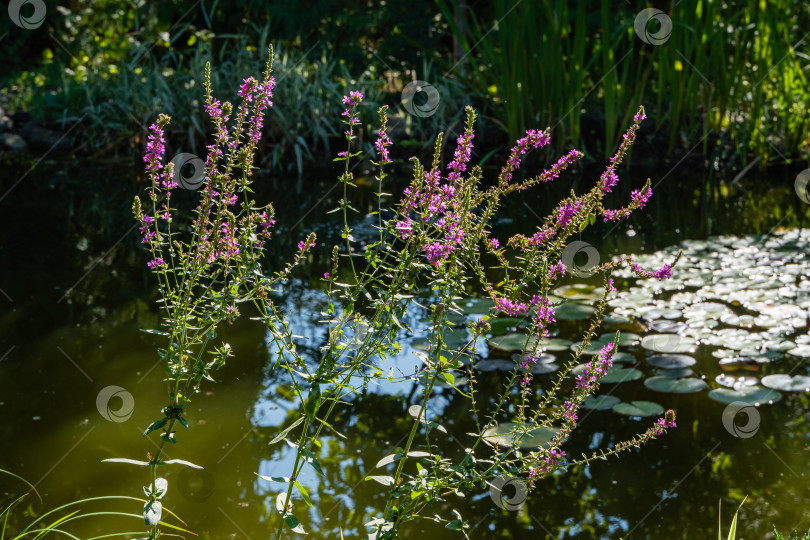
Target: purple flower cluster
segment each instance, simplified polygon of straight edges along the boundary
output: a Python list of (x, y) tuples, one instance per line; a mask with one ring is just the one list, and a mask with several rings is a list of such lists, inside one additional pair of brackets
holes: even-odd
[(583, 201), (577, 200), (572, 201), (566, 201), (556, 209), (556, 227), (559, 229), (565, 228), (581, 210)]
[(531, 305), (536, 308), (536, 313), (534, 317), (534, 325), (533, 330), (537, 337), (549, 337), (548, 328), (551, 323), (556, 322), (555, 315), (555, 311), (549, 299), (547, 298), (536, 295), (532, 298)]
[[(597, 190), (601, 197), (612, 190), (618, 182), (618, 177), (616, 173), (616, 169), (635, 141), (637, 132), (640, 124), (646, 117), (643, 106), (634, 116), (632, 125), (623, 135), (623, 139), (616, 153), (610, 159), (609, 165), (600, 177)], [(626, 207), (614, 210), (606, 209), (600, 206), (602, 216), (607, 221), (615, 221), (628, 216), (634, 210), (642, 208), (652, 194), (652, 190), (648, 186), (643, 190), (634, 190), (631, 195), (631, 203)]]
[(143, 160), (147, 163), (146, 170), (151, 173), (156, 173), (163, 168), (162, 160), (165, 150), (165, 143), (163, 126), (157, 123), (150, 125), (150, 134), (148, 135), (147, 150)]
[(625, 207), (617, 209), (603, 209), (602, 212), (603, 218), (607, 221), (617, 221), (630, 215), (634, 210), (643, 208), (652, 195), (652, 189), (648, 187), (642, 190), (634, 190), (631, 194), (631, 203)]
[(550, 266), (548, 270), (548, 275), (549, 281), (553, 282), (559, 278), (565, 276), (566, 272), (566, 267), (562, 260), (560, 260), (555, 264)]
[(384, 124), (379, 131), (377, 138), (375, 141), (375, 147), (380, 157), (380, 164), (390, 163), (390, 157), (388, 148), (392, 143), (386, 132), (386, 128)]
[[(186, 271), (188, 265), (196, 265), (195, 272), (199, 275), (209, 271), (213, 276), (219, 272), (212, 265), (228, 267), (237, 259), (252, 258), (264, 240), (268, 239), (275, 224), (272, 207), (254, 208), (249, 204), (238, 210), (239, 193), (244, 191), (232, 177), (234, 165), (242, 170), (243, 181), (253, 173), (252, 161), (261, 133), (266, 108), (272, 106), (272, 97), (275, 81), (268, 71), (261, 82), (252, 77), (245, 78), (238, 93), (242, 100), (231, 130), (228, 125), (232, 108), (230, 102), (223, 103), (211, 95), (210, 80), (210, 68), (206, 68), (206, 102), (204, 107), (214, 126), (214, 141), (209, 145), (205, 171), (207, 180), (200, 192), (201, 196), (191, 228), (194, 238), (189, 244), (168, 245), (161, 228), (168, 228), (172, 221), (168, 197), (175, 186), (172, 167), (164, 167), (162, 161), (165, 150), (164, 129), (170, 119), (162, 114), (152, 127), (144, 160), (151, 179), (150, 196), (153, 202), (151, 212), (145, 214), (138, 198), (133, 208), (140, 225), (141, 240), (153, 255), (148, 267), (156, 271), (171, 265), (179, 272)], [(164, 192), (168, 200), (158, 210), (156, 204), (158, 192)], [(226, 152), (230, 155), (226, 163), (220, 162)]]
[(451, 171), (448, 175), (448, 182), (455, 183), (461, 178), (461, 173), (466, 171), (466, 166), (470, 159), (472, 148), (472, 141), (474, 137), (472, 130), (468, 130), (457, 138), (457, 146), (454, 155), (454, 159), (447, 166)]
[(358, 91), (351, 91), (349, 95), (343, 96), (342, 103), (347, 107), (341, 115), (347, 117), (346, 123), (350, 126), (350, 130), (346, 132), (346, 136), (351, 136), (351, 127), (359, 124), (359, 120), (357, 116), (356, 108), (362, 101), (364, 97), (362, 93)]
[(157, 257), (156, 259), (152, 260), (151, 260), (146, 264), (148, 265), (150, 269), (154, 269), (158, 267), (164, 267), (167, 265), (162, 257)]
[[(462, 218), (466, 216), (461, 213), (458, 187), (452, 183), (451, 177), (464, 169), (464, 142), (459, 137), (459, 148), (456, 153), (458, 159), (451, 164), (453, 168), (446, 182), (442, 182), (440, 171), (435, 169), (425, 173), (421, 185), (412, 185), (404, 190), (405, 198), (404, 207), (409, 210), (416, 210), (420, 215), (419, 226), (426, 228), (431, 226), (439, 232), (441, 238), (425, 243), (423, 247), (427, 260), (437, 268), (462, 244), (467, 235), (461, 224)], [(395, 227), (401, 238), (406, 239), (413, 235), (415, 223), (410, 217), (406, 216), (403, 220), (397, 222)]]
[(262, 84), (255, 83), (252, 87), (253, 91), (250, 99), (245, 98), (248, 101), (255, 99), (256, 103), (254, 107), (253, 114), (250, 119), (249, 139), (254, 147), (258, 145), (263, 127), (264, 110), (268, 107), (273, 107), (272, 97), (275, 84), (275, 79), (271, 77)]
[(511, 181), (513, 173), (520, 168), (521, 162), (524, 155), (532, 148), (540, 148), (547, 145), (550, 141), (549, 130), (542, 131), (534, 130), (527, 130), (526, 136), (518, 140), (513, 148), (511, 149), (509, 157), (499, 176), (499, 185), (503, 186), (507, 184)]
[(666, 264), (657, 270), (653, 271), (647, 271), (642, 268), (637, 264), (634, 263), (632, 266), (633, 271), (640, 277), (645, 278), (655, 278), (661, 280), (671, 277), (671, 268), (669, 264)]
[(525, 302), (517, 302), (507, 298), (499, 297), (501, 298), (494, 298), (495, 305), (498, 310), (510, 316), (521, 315), (528, 315), (529, 307)]

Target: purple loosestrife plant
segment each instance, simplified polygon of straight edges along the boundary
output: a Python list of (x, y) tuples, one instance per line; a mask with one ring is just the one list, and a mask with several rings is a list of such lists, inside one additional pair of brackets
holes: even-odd
[(143, 436), (158, 432), (161, 440), (157, 452), (147, 455), (147, 461), (123, 460), (149, 467), (149, 483), (144, 489), (148, 499), (143, 511), (150, 540), (160, 537), (162, 508), (160, 500), (166, 491), (167, 481), (156, 474), (159, 466), (170, 464), (199, 467), (186, 460), (163, 460), (166, 444), (177, 444), (176, 429), (180, 426), (188, 428), (184, 407), (199, 391), (203, 380), (213, 381), (213, 374), (232, 354), (229, 344), (216, 342), (218, 326), (239, 317), (241, 305), (248, 302), (264, 306), (268, 290), (292, 268), (297, 260), (277, 275), (268, 278), (260, 273), (260, 261), (265, 243), (271, 236), (275, 222), (272, 205), (258, 207), (250, 197), (255, 149), (261, 135), (264, 113), (273, 104), (272, 49), (262, 81), (248, 77), (237, 94), (242, 99), (235, 112), (231, 103), (218, 101), (211, 94), (209, 64), (205, 71), (206, 109), (214, 128), (214, 142), (209, 146), (205, 162), (204, 185), (200, 191), (198, 203), (187, 225), (174, 228), (173, 199), (186, 195), (179, 193), (173, 164), (167, 159), (164, 129), (171, 119), (162, 113), (151, 127), (144, 159), (150, 182), (145, 203), (137, 196), (133, 205), (133, 213), (140, 226), (141, 240), (150, 255), (148, 266), (158, 280), (162, 317), (161, 328), (149, 331), (166, 339), (166, 346), (157, 351), (164, 367), (168, 402), (160, 417), (147, 428)]
[[(641, 269), (628, 256), (596, 267), (606, 286), (581, 344), (554, 380), (533, 380), (532, 368), (543, 353), (543, 339), (557, 322), (551, 292), (567, 271), (560, 257), (568, 238), (592, 224), (597, 215), (607, 220), (625, 216), (644, 205), (652, 193), (648, 182), (621, 210), (608, 210), (601, 201), (618, 181), (616, 169), (632, 144), (644, 111), (640, 110), (617, 152), (593, 190), (561, 201), (536, 231), (512, 237), (504, 245), (489, 232), (503, 198), (554, 180), (583, 154), (573, 150), (561, 156), (546, 170), (519, 180), (520, 165), (527, 152), (549, 145), (549, 131), (530, 130), (515, 144), (495, 184), (485, 187), (481, 168), (470, 163), (473, 148), (475, 113), (468, 107), (465, 132), (458, 137), (451, 161), (442, 166), (442, 134), (437, 137), (432, 163), (427, 167), (413, 158), (413, 179), (393, 208), (383, 208), (386, 167), (391, 164), (386, 108), (381, 106), (372, 162), (378, 169), (377, 241), (358, 248), (349, 223), (349, 189), (355, 187), (351, 163), (364, 157), (358, 149), (360, 92), (352, 92), (343, 98), (346, 146), (334, 160), (343, 163), (343, 195), (336, 209), (343, 218), (342, 243), (332, 247), (331, 265), (320, 270), (326, 298), (322, 319), (328, 338), (315, 356), (296, 346), (295, 327), (267, 296), (286, 280), (317, 243), (313, 233), (300, 240), (294, 258), (282, 271), (266, 276), (259, 263), (274, 224), (272, 206), (257, 206), (250, 198), (254, 155), (274, 86), (270, 61), (263, 79), (245, 78), (239, 91), (240, 103), (237, 107), (212, 97), (207, 68), (205, 108), (213, 124), (213, 140), (205, 160), (205, 181), (190, 225), (174, 228), (175, 170), (166, 160), (163, 130), (170, 119), (162, 114), (151, 130), (145, 163), (151, 182), (146, 205), (136, 198), (134, 211), (149, 258), (148, 265), (158, 280), (164, 321), (158, 333), (168, 342), (159, 352), (166, 374), (168, 404), (144, 435), (160, 432), (160, 450), (140, 463), (151, 471), (144, 514), (152, 540), (159, 536), (160, 503), (167, 482), (156, 475), (156, 467), (173, 462), (193, 466), (189, 461), (161, 461), (164, 445), (177, 443), (175, 425), (186, 426), (184, 404), (232, 353), (227, 343), (216, 343), (216, 328), (248, 309), (267, 326), (275, 368), (288, 377), (299, 407), (297, 416), (270, 443), (285, 442), (296, 450), (292, 467), (284, 477), (261, 477), (283, 485), (276, 498), (278, 515), (274, 537), (306, 532), (297, 500), (311, 505), (310, 496), (299, 480), (304, 473), (325, 474), (319, 460), (323, 436), (339, 436), (331, 422), (363, 386), (382, 379), (420, 387), (421, 398), (409, 407), (410, 425), (404, 445), (379, 461), (384, 470), (369, 478), (384, 485), (388, 498), (378, 517), (367, 524), (373, 538), (398, 538), (406, 523), (421, 516), (462, 531), (469, 525), (457, 512), (439, 517), (430, 506), (461, 494), (479, 492), (482, 485), (506, 473), (520, 478), (533, 487), (554, 472), (635, 448), (675, 426), (672, 410), (636, 437), (580, 459), (568, 459), (564, 445), (578, 424), (581, 403), (596, 391), (618, 348), (618, 335), (574, 378), (571, 372), (602, 323), (609, 296), (618, 294), (610, 275), (619, 265), (629, 265), (638, 277), (664, 279), (671, 274), (671, 265), (652, 271)], [(522, 350), (494, 403), (480, 403), (474, 369), (478, 339), (490, 336), (490, 323), (501, 314), (522, 318), (529, 324)], [(448, 460), (436, 423), (426, 415), (438, 383), (445, 383), (467, 400), (475, 428), (461, 460)], [(401, 351), (401, 342), (410, 332), (406, 315), (426, 309), (430, 320), (427, 352), (415, 352), (422, 365), (416, 373), (384, 374), (379, 364)], [(459, 347), (447, 344), (452, 315), (464, 314), (459, 305), (476, 287), (493, 301), (488, 315), (468, 324), (469, 339)], [(492, 443), (486, 434), (507, 413), (515, 421), (514, 444), (505, 447)], [(525, 453), (517, 449), (522, 438), (537, 428), (553, 429), (555, 434), (547, 445)], [(455, 378), (466, 371), (470, 387), (462, 391)]]

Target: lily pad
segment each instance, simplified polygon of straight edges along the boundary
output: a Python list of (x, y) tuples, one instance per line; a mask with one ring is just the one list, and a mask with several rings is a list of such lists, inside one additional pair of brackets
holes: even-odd
[(689, 368), (677, 368), (673, 369), (662, 369), (657, 372), (657, 376), (673, 378), (677, 378), (688, 377), (694, 375), (694, 371)]
[[(590, 342), (587, 347), (583, 348), (582, 354), (590, 356), (598, 354), (602, 348), (606, 346), (609, 342), (600, 340)], [(570, 347), (571, 352), (576, 352), (583, 342), (579, 341), (580, 342), (573, 343)]]
[(523, 333), (510, 333), (492, 338), (487, 341), (491, 349), (504, 352), (522, 351), (527, 341), (527, 334)]
[(557, 364), (553, 363), (541, 363), (537, 362), (530, 370), (532, 374), (539, 375), (550, 373), (556, 371), (561, 367)]
[(762, 378), (762, 386), (776, 390), (794, 392), (806, 392), (810, 391), (810, 377), (802, 375), (791, 376), (786, 374), (776, 374), (766, 376)]
[(654, 402), (644, 401), (633, 401), (629, 403), (620, 403), (614, 406), (612, 409), (616, 413), (630, 416), (643, 417), (659, 415), (664, 412), (664, 408), (660, 405)]
[(646, 349), (661, 353), (681, 353), (693, 351), (696, 346), (695, 339), (677, 334), (656, 334), (646, 336), (642, 339), (641, 346)]
[(584, 399), (582, 406), (585, 408), (591, 410), (606, 410), (611, 409), (622, 401), (618, 397), (611, 395), (601, 395), (599, 396), (589, 396)]
[(481, 315), (487, 314), (495, 304), (490, 298), (469, 298), (459, 302), (459, 305), (464, 308), (466, 312), (470, 314)]
[(670, 320), (655, 320), (650, 323), (650, 329), (656, 332), (663, 333), (678, 333), (682, 332), (686, 329), (687, 325), (683, 323)]
[(757, 406), (764, 403), (774, 403), (782, 399), (782, 395), (780, 392), (758, 386), (748, 386), (736, 389), (722, 388), (711, 390), (708, 394), (711, 399), (722, 403), (729, 404), (736, 401), (740, 401), (753, 404)]
[[(552, 363), (556, 360), (556, 356), (549, 354), (546, 353), (535, 356), (537, 364), (542, 363)], [(520, 356), (522, 355), (516, 353), (511, 356), (511, 358), (514, 362), (518, 363), (522, 361), (522, 359), (525, 359), (529, 356), (527, 355)]]
[(525, 434), (515, 433), (516, 430), (523, 429), (525, 424), (519, 423), (506, 422), (490, 428), (484, 432), (483, 439), (488, 442), (493, 444), (497, 444), (502, 447), (511, 447), (516, 446), (521, 449), (529, 449), (538, 448), (549, 444), (555, 435), (559, 432), (559, 428), (544, 426), (534, 429)]
[(601, 299), (605, 291), (603, 287), (597, 287), (593, 285), (584, 283), (577, 283), (569, 285), (561, 286), (554, 289), (553, 293), (558, 296), (567, 300), (573, 300), (590, 302)]
[(756, 385), (759, 381), (758, 377), (748, 376), (736, 376), (723, 373), (716, 376), (714, 381), (723, 386), (733, 388), (737, 388)]
[(810, 346), (806, 345), (802, 345), (791, 349), (786, 352), (793, 356), (804, 358), (810, 358)]
[(606, 375), (600, 379), (600, 382), (605, 383), (618, 383), (631, 381), (639, 379), (644, 375), (640, 370), (633, 368), (624, 368), (616, 366), (612, 366), (608, 371)]
[(649, 318), (660, 319), (675, 319), (680, 318), (682, 314), (680, 310), (669, 308), (657, 308), (649, 311), (645, 313), (645, 317)]
[[(630, 332), (620, 332), (618, 343), (619, 346), (632, 346), (638, 344), (642, 337), (637, 334)], [(611, 341), (612, 343), (616, 333), (606, 333), (599, 336), (599, 341), (607, 343)]]
[[(618, 383), (636, 380), (641, 378), (643, 374), (640, 370), (633, 368), (625, 368), (618, 365), (613, 365), (608, 371), (599, 381), (603, 383)], [(583, 363), (573, 367), (570, 373), (575, 376), (582, 374), (589, 363)]]
[[(537, 349), (543, 349), (554, 352), (567, 351), (571, 345), (572, 341), (560, 338), (542, 338), (537, 341)], [(534, 341), (530, 341), (530, 348), (534, 347)]]
[(497, 318), (490, 322), (491, 332), (494, 335), (501, 335), (506, 333), (509, 331), (527, 323), (525, 319), (506, 317)]
[(644, 385), (654, 391), (668, 393), (693, 393), (701, 391), (705, 389), (708, 385), (703, 380), (696, 378), (674, 378), (668, 377), (656, 376), (648, 378), (644, 381)]
[(666, 369), (674, 369), (690, 367), (696, 364), (696, 359), (689, 356), (678, 354), (661, 354), (657, 355), (654, 355), (647, 358), (647, 363), (655, 367)]
[(500, 371), (511, 371), (515, 369), (516, 365), (514, 362), (507, 360), (495, 360), (490, 359), (486, 360), (482, 360), (473, 365), (476, 370), (485, 372)]
[(636, 360), (635, 356), (629, 353), (623, 352), (615, 352), (612, 357), (613, 364), (617, 363), (630, 362), (635, 362)]
[(587, 319), (595, 312), (595, 308), (569, 301), (555, 308), (555, 317), (559, 320), (582, 320)]

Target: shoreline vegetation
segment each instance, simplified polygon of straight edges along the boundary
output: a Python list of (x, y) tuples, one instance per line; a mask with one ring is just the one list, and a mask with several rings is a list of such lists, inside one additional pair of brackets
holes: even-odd
[[(21, 59), (2, 79), (0, 147), (11, 150), (64, 152), (95, 159), (136, 156), (145, 150), (146, 129), (159, 109), (169, 112), (178, 122), (166, 136), (175, 148), (203, 154), (205, 121), (199, 107), (200, 74), (206, 61), (213, 59), (218, 67), (211, 77), (228, 96), (237, 94), (234, 85), (263, 64), (256, 43), (277, 42), (278, 98), (291, 109), (273, 116), (260, 144), (263, 169), (301, 174), (331, 156), (341, 142), (341, 132), (324, 120), (339, 112), (335, 106), (349, 87), (362, 90), (368, 104), (361, 109), (359, 132), (365, 151), (371, 151), (375, 110), (385, 104), (391, 108), (389, 131), (403, 143), (392, 159), (406, 161), (414, 154), (427, 157), (432, 150), (421, 143), (441, 131), (456, 136), (463, 128), (465, 106), (481, 110), (479, 148), (486, 158), (504, 158), (517, 132), (552, 127), (557, 155), (574, 146), (602, 160), (616, 149), (620, 129), (643, 102), (656, 120), (640, 131), (638, 149), (653, 166), (687, 160), (734, 177), (741, 171), (805, 162), (808, 156), (810, 42), (800, 35), (810, 22), (809, 8), (798, 1), (707, 3), (681, 3), (665, 12), (672, 26), (663, 44), (647, 43), (639, 39), (635, 16), (642, 4), (614, 9), (603, 0), (598, 11), (578, 0), (565, 2), (523, 3), (511, 10), (505, 1), (484, 5), (479, 2), (419, 2), (409, 10), (409, 23), (402, 23), (401, 8), (376, 8), (366, 15), (325, 7), (320, 32), (272, 3), (266, 10), (248, 1), (228, 15), (220, 4), (190, 11), (180, 26), (171, 26), (176, 9), (136, 8), (114, 1), (55, 8), (39, 30), (25, 33), (12, 47)], [(426, 81), (438, 97), (430, 98), (429, 89), (412, 95), (413, 107), (403, 106), (402, 93), (413, 80)], [(647, 23), (654, 36), (656, 20)]]

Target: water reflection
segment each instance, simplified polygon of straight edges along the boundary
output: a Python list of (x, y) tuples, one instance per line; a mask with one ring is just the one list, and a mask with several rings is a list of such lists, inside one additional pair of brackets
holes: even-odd
[[(43, 164), (2, 203), (7, 224), (26, 224), (2, 230), (1, 302), (0, 385), (0, 465), (31, 480), (43, 494), (44, 504), (32, 503), (34, 513), (80, 497), (116, 494), (139, 496), (143, 473), (134, 466), (100, 463), (109, 456), (141, 459), (155, 447), (139, 433), (158, 416), (165, 397), (155, 352), (160, 340), (137, 330), (156, 326), (155, 291), (132, 227), (128, 206), (140, 186), (121, 180), (135, 176), (128, 170)], [(673, 434), (621, 459), (577, 469), (545, 481), (520, 511), (499, 510), (485, 490), (468, 500), (450, 499), (431, 510), (443, 514), (457, 507), (473, 526), (470, 538), (587, 538), (708, 537), (716, 532), (717, 500), (724, 499), (724, 523), (728, 523), (736, 500), (750, 496), (740, 516), (745, 536), (764, 537), (775, 523), (780, 529), (809, 528), (802, 503), (808, 499), (808, 396), (802, 392), (785, 392), (781, 402), (761, 409), (757, 436), (737, 439), (722, 427), (723, 404), (708, 399), (707, 393), (654, 395), (641, 381), (618, 385), (612, 394), (626, 402), (651, 398), (679, 411), (679, 427)], [(168, 456), (198, 462), (205, 471), (166, 467), (170, 505), (201, 538), (265, 538), (276, 525), (275, 498), (279, 485), (256, 476), (285, 476), (291, 469), (292, 449), (283, 443), (267, 445), (291, 420), (291, 395), (281, 374), (270, 369), (275, 354), (263, 329), (245, 319), (223, 329), (237, 356), (189, 406), (190, 430), (178, 433), (181, 443)], [(408, 405), (419, 397), (413, 383), (385, 383), (365, 389), (333, 418), (333, 427), (347, 438), (325, 436), (319, 457), (325, 477), (308, 467), (302, 481), (313, 497), (314, 509), (298, 501), (296, 511), (314, 538), (358, 538), (384, 501), (381, 485), (364, 480), (381, 458), (401, 444), (409, 426)], [(805, 224), (806, 206), (795, 198), (791, 182), (746, 182), (730, 191), (706, 184), (696, 175), (659, 187), (649, 209), (613, 230), (597, 226), (586, 238), (605, 258), (619, 252), (651, 251), (711, 233), (768, 233)], [(769, 332), (742, 294), (775, 290), (774, 305), (796, 305), (807, 311), (807, 264), (803, 243), (758, 246), (729, 237), (713, 240), (701, 257), (683, 259), (683, 285), (697, 291), (713, 278), (712, 293), (739, 310), (705, 317), (696, 328), (746, 328), (746, 336), (728, 333), (698, 351), (696, 369), (712, 386), (720, 370), (716, 350), (742, 352), (754, 326)], [(323, 249), (314, 251), (305, 272), (285, 286), (280, 299), (301, 336), (300, 347), (314, 355), (327, 336), (320, 314), (326, 302), (318, 278), (328, 264), (329, 246), (340, 238), (338, 228), (323, 214), (337, 203), (332, 181), (312, 181), (299, 194), (282, 178), (266, 180), (256, 199), (276, 201), (279, 225), (267, 265), (278, 267), (308, 230), (317, 231)], [(448, 429), (441, 446), (449, 458), (459, 459), (474, 427), (468, 405), (451, 388), (442, 388), (432, 400), (428, 411)], [(554, 186), (508, 202), (494, 233), (501, 238), (532, 229), (556, 198), (572, 187), (571, 177)], [(643, 422), (606, 411), (593, 411), (568, 445), (574, 455), (623, 440), (636, 433)], [(136, 407), (126, 422), (106, 421), (96, 409), (97, 393), (112, 384), (131, 392)], [(415, 310), (407, 323), (418, 332), (404, 340), (403, 352), (379, 367), (409, 374), (420, 365), (411, 352), (426, 324)], [(75, 529), (79, 537), (140, 528), (142, 523), (97, 518)], [(374, 185), (353, 193), (358, 222), (373, 223)], [(458, 538), (427, 521), (411, 523), (406, 537)], [(484, 399), (504, 374), (496, 371), (476, 373)], [(640, 314), (652, 321), (668, 320), (665, 313), (638, 313), (638, 304), (613, 306), (617, 314)], [(632, 362), (648, 377), (658, 372), (644, 360), (650, 354), (636, 347)], [(580, 320), (563, 321), (561, 334), (575, 341), (583, 325)], [(778, 338), (799, 344), (807, 328), (795, 327)], [(137, 513), (138, 509), (122, 503), (114, 508)], [(21, 175), (10, 170), (2, 186)], [(650, 299), (650, 292), (641, 288), (635, 297)], [(661, 302), (652, 308), (683, 310)], [(678, 289), (666, 294), (682, 304)], [(395, 181), (388, 191), (402, 189)]]

